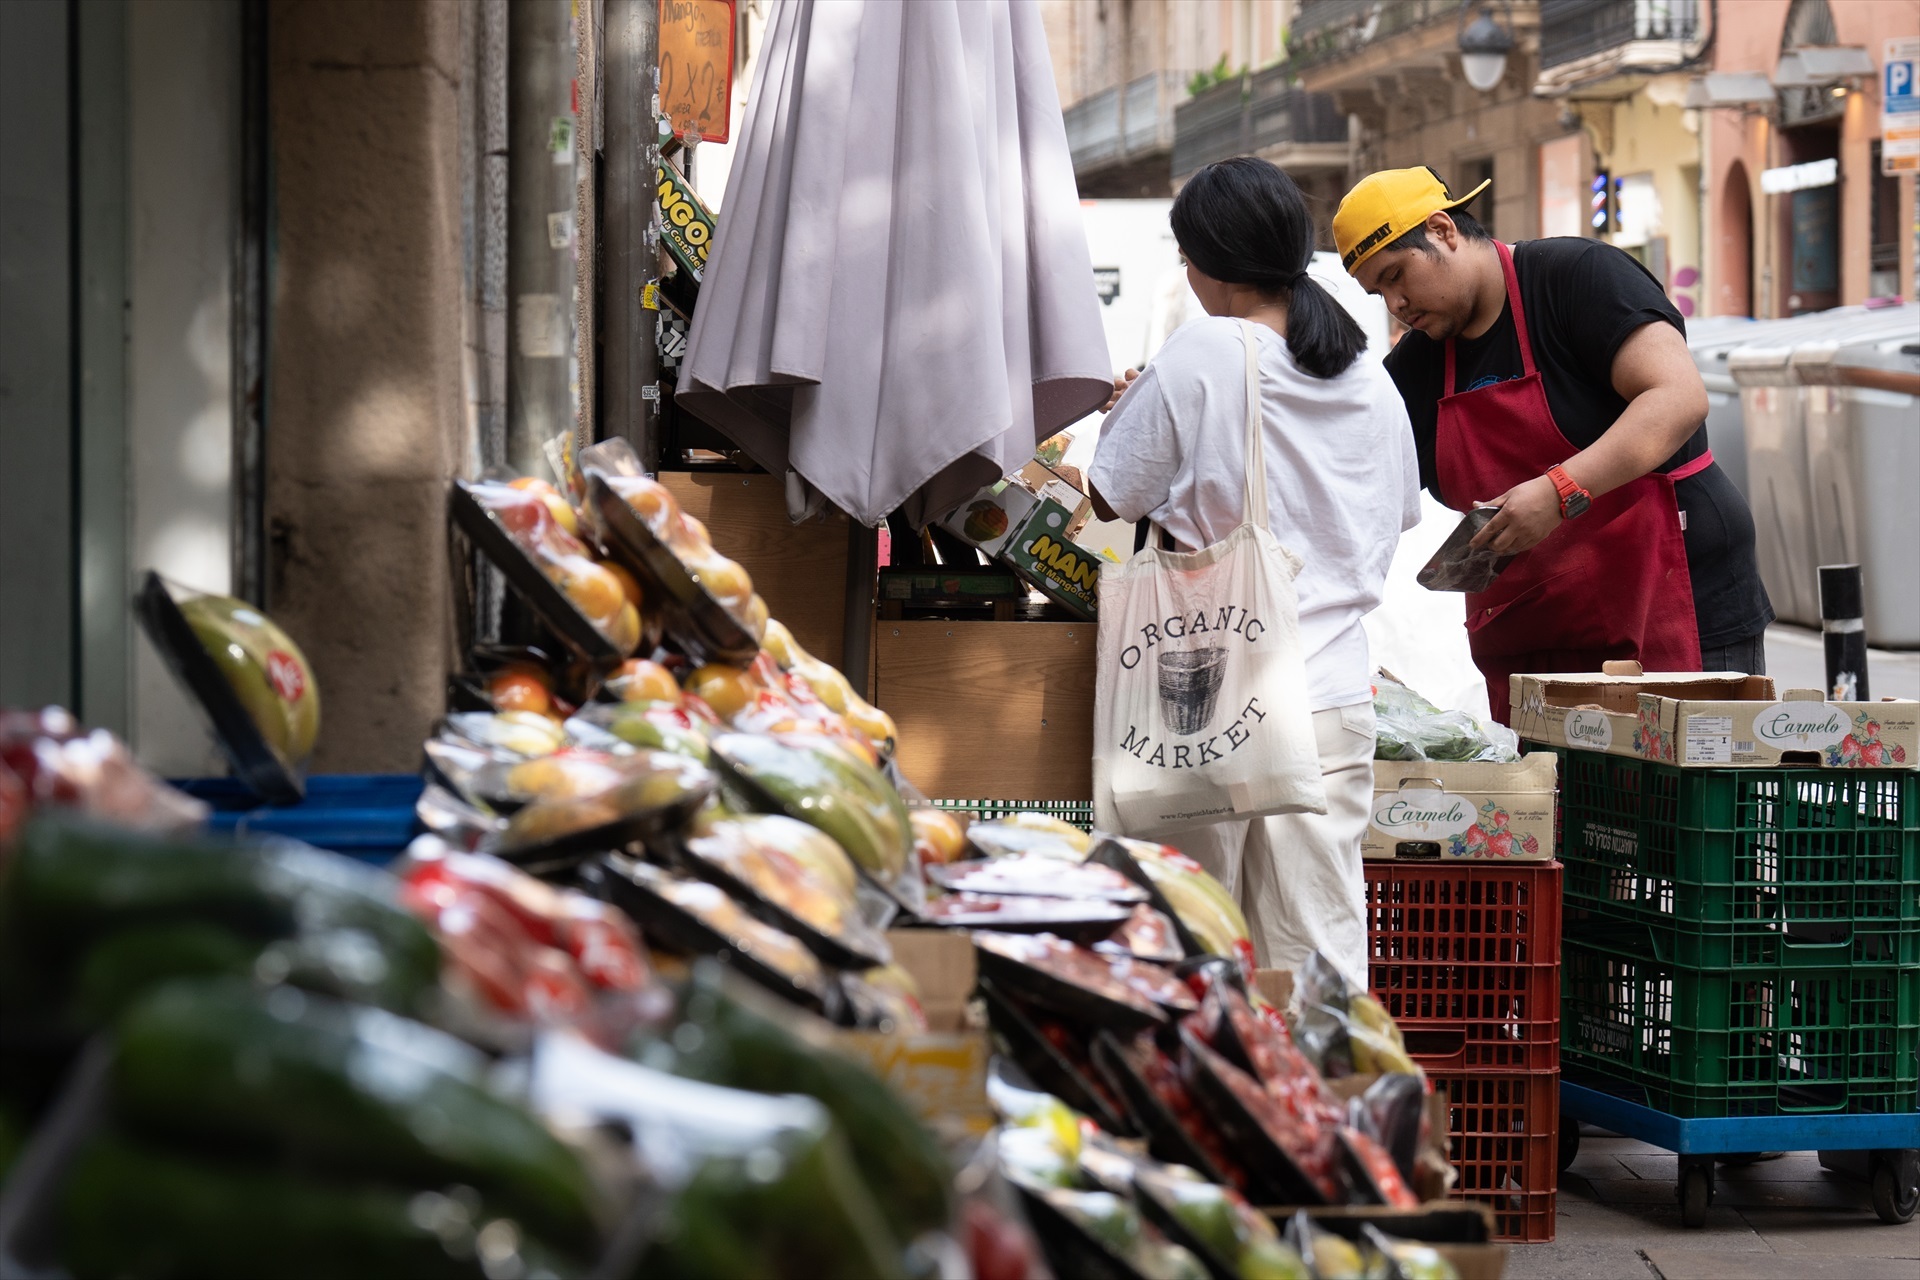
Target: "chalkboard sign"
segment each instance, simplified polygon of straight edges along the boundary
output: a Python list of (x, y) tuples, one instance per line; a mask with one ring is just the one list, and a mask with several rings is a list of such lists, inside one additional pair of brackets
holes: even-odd
[(735, 0), (659, 0), (659, 34), (660, 112), (669, 119), (675, 136), (684, 137), (693, 129), (703, 141), (726, 142), (730, 135), (731, 84), (734, 60)]

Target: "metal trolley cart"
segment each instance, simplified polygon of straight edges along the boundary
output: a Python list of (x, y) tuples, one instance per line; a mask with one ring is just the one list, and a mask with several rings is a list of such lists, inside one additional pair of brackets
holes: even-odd
[(1920, 1205), (1920, 796), (1920, 774), (1909, 768), (1695, 768), (1562, 748), (1563, 865), (1561, 1161), (1571, 1163), (1581, 1120), (1674, 1151), (1681, 1158), (1677, 1193), (1686, 1225), (1701, 1226), (1712, 1199), (1715, 1157), (1769, 1151), (1816, 1150), (1827, 1167), (1865, 1179), (1882, 1220), (1904, 1224)]
[(1714, 1196), (1715, 1158), (1735, 1153), (1793, 1150), (1816, 1150), (1824, 1167), (1865, 1179), (1875, 1213), (1887, 1224), (1910, 1222), (1920, 1204), (1920, 1112), (1876, 1115), (1820, 1114), (1683, 1119), (1621, 1097), (1562, 1080), (1560, 1098), (1560, 1168), (1563, 1173), (1578, 1153), (1580, 1121), (1675, 1152), (1680, 1157), (1676, 1192), (1685, 1226), (1702, 1227)]

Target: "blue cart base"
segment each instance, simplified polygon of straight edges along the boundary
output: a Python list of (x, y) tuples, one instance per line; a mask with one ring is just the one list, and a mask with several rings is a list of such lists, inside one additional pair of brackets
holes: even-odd
[(1578, 1123), (1582, 1121), (1677, 1153), (1680, 1165), (1677, 1193), (1685, 1226), (1702, 1227), (1713, 1196), (1713, 1168), (1716, 1157), (1770, 1151), (1818, 1151), (1823, 1166), (1864, 1179), (1869, 1185), (1873, 1207), (1884, 1222), (1907, 1223), (1920, 1207), (1920, 1112), (1889, 1114), (1804, 1114), (1751, 1117), (1683, 1119), (1608, 1093), (1562, 1080), (1560, 1094), (1561, 1169), (1571, 1164), (1578, 1150)]

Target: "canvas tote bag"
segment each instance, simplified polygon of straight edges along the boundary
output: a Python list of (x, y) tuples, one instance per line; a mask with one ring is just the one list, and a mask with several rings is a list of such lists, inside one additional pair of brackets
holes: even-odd
[(1302, 561), (1279, 543), (1269, 528), (1256, 337), (1250, 322), (1241, 320), (1247, 388), (1245, 516), (1222, 541), (1190, 554), (1159, 549), (1157, 537), (1125, 563), (1102, 565), (1098, 598), (1097, 684), (1094, 729), (1094, 817), (1100, 828), (1147, 838), (1201, 825), (1293, 812), (1325, 813), (1327, 806), (1309, 706), (1295, 582)]

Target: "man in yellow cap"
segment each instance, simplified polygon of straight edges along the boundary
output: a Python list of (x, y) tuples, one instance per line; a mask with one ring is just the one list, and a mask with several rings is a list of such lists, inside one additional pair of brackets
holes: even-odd
[(1456, 199), (1430, 168), (1372, 173), (1344, 197), (1332, 224), (1345, 269), (1410, 329), (1385, 360), (1408, 408), (1425, 487), (1455, 509), (1500, 508), (1474, 541), (1515, 558), (1487, 591), (1468, 595), (1466, 626), (1497, 719), (1508, 720), (1508, 676), (1519, 671), (1597, 671), (1606, 660), (1634, 659), (1650, 671), (1735, 670), (1764, 673), (1764, 630), (1774, 615), (1757, 571), (1752, 517), (1744, 498), (1713, 461), (1705, 430), (1707, 395), (1686, 345), (1683, 319), (1651, 274), (1627, 253), (1597, 240), (1568, 236), (1503, 245), (1464, 209), (1489, 183)]

